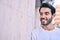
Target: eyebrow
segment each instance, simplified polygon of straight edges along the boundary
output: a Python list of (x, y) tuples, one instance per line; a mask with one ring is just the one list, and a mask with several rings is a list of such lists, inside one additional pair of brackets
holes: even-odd
[[(50, 12), (46, 12), (44, 13), (48, 13)], [(42, 13), (41, 11), (40, 13)]]
[(48, 13), (50, 12), (46, 12), (44, 13)]
[(49, 12), (44, 12), (47, 13), (49, 14)]

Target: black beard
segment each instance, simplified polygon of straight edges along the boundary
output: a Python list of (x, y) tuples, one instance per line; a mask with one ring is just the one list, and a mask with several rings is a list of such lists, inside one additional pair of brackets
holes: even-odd
[(44, 18), (39, 19), (42, 21), (43, 20), (47, 20), (49, 21), (45, 24), (40, 23), (44, 26), (45, 26), (49, 25), (52, 21), (52, 16), (49, 20)]

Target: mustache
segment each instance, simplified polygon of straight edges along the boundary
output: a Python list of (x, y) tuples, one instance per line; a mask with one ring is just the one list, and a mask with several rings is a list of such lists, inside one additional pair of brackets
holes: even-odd
[(47, 18), (42, 18), (39, 20), (47, 20)]

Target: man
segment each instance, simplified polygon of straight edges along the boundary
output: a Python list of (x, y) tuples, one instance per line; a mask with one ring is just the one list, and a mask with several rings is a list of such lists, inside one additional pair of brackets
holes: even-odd
[(40, 15), (41, 27), (36, 27), (32, 32), (32, 36), (31, 40), (60, 40), (60, 30), (57, 26), (52, 24), (52, 20), (55, 16), (55, 8), (51, 5), (46, 3), (42, 3), (42, 5), (40, 7), (39, 11)]

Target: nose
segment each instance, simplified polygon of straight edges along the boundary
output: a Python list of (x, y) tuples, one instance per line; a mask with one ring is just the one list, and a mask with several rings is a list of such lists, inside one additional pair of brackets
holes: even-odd
[(47, 17), (43, 14), (43, 15), (40, 16), (43, 18)]

